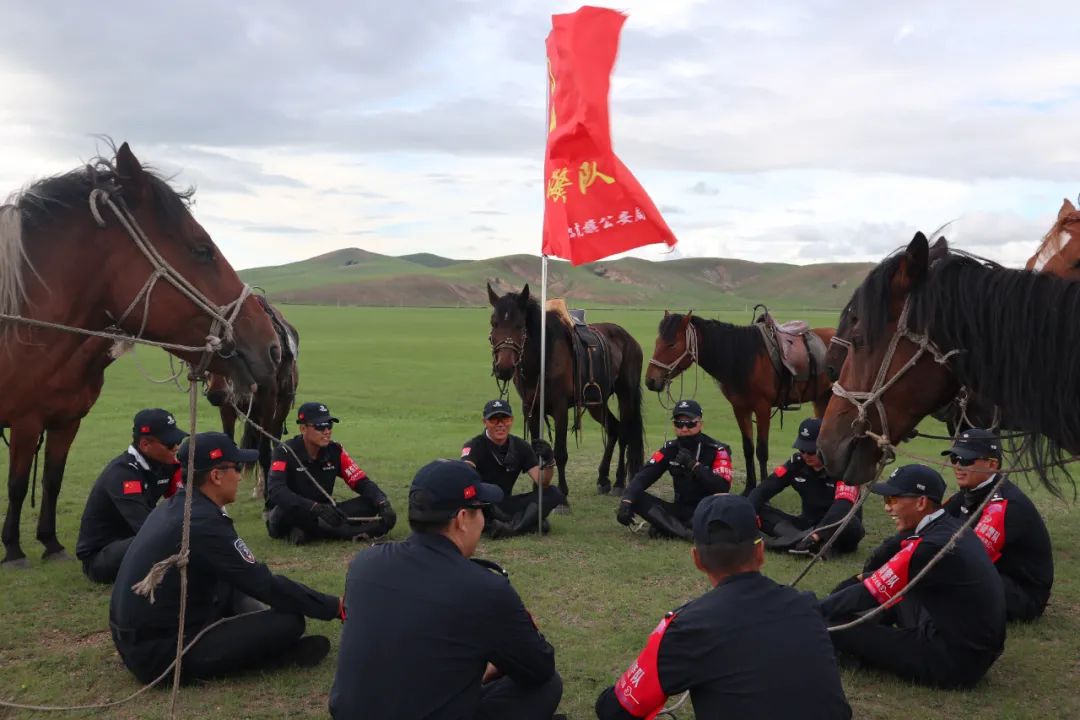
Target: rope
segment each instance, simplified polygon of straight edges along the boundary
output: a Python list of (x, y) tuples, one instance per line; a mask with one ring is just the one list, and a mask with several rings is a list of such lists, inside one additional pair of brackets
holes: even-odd
[[(860, 496), (845, 516), (839, 523), (835, 523), (815, 529), (811, 532), (815, 532), (828, 529), (838, 524), (839, 525), (826, 542), (807, 564), (795, 579), (790, 583), (790, 587), (795, 587), (809, 572), (814, 565), (826, 556), (834, 543), (858, 512), (870, 494), (870, 485), (866, 484), (860, 490)], [(884, 466), (880, 465), (875, 480)]]

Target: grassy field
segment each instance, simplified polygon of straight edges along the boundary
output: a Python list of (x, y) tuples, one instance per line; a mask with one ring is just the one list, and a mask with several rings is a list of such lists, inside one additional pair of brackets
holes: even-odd
[[(286, 307), (302, 338), (300, 399), (325, 401), (343, 421), (334, 435), (389, 494), (403, 520), (392, 536), (403, 539), (407, 488), (413, 472), (431, 457), (456, 456), (462, 441), (479, 431), (480, 406), (497, 392), (490, 373), (485, 310), (370, 309)], [(568, 466), (573, 514), (553, 516), (551, 536), (483, 543), (478, 555), (501, 562), (554, 647), (566, 687), (562, 709), (573, 718), (591, 718), (594, 698), (634, 657), (662, 613), (705, 591), (706, 581), (692, 569), (686, 544), (631, 535), (614, 521), (615, 499), (593, 495), (600, 440), (599, 426), (589, 422)], [(966, 692), (929, 691), (870, 672), (845, 672), (843, 682), (857, 718), (889, 720), (975, 716), (989, 718), (1080, 718), (1080, 527), (1076, 506), (1035, 492), (1034, 499), (1047, 518), (1054, 541), (1058, 575), (1048, 615), (1038, 624), (1010, 627), (1006, 651), (977, 690)], [(33, 532), (35, 518), (28, 506), (23, 515), (23, 544), (34, 561), (31, 570), (0, 573), (0, 699), (39, 704), (89, 703), (122, 697), (139, 687), (116, 656), (106, 627), (109, 589), (86, 582), (76, 563), (42, 565)], [(128, 356), (112, 367), (102, 398), (86, 421), (73, 449), (60, 502), (59, 535), (72, 554), (85, 495), (101, 467), (128, 444), (132, 413), (145, 406), (164, 406), (185, 417), (187, 398), (173, 387), (149, 384)], [(184, 717), (322, 717), (334, 671), (337, 650), (317, 669), (252, 675), (183, 689), (180, 702)], [(242, 489), (240, 500), (230, 509), (240, 532), (257, 556), (276, 570), (331, 594), (342, 591), (346, 563), (362, 546), (324, 543), (300, 548), (269, 540), (260, 518), (261, 502)], [(865, 513), (870, 534), (856, 557), (822, 564), (802, 584), (821, 595), (854, 570), (890, 526), (879, 504), (870, 502)], [(706, 433), (739, 446), (731, 411), (713, 383), (702, 374), (696, 395), (706, 412)], [(650, 353), (660, 312), (594, 312), (589, 319), (623, 323)], [(168, 693), (152, 691), (131, 704), (107, 712), (110, 718), (166, 717)], [(646, 395), (647, 447), (662, 444), (670, 426), (654, 395)], [(788, 413), (783, 430), (773, 427), (772, 461), (784, 460), (801, 414)], [(764, 571), (781, 582), (791, 581), (804, 561), (770, 556)], [(142, 350), (138, 360), (160, 377), (168, 374), (164, 355)], [(328, 634), (336, 646), (340, 625), (309, 620), (309, 631)], [(200, 404), (199, 428), (217, 429), (217, 417), (206, 402)], [(928, 456), (938, 447), (920, 440), (909, 451)], [(832, 325), (836, 316), (808, 316), (812, 324)], [(745, 323), (744, 312), (720, 317)], [(20, 716), (0, 709), (0, 718)], [(694, 717), (688, 706), (680, 718)]]

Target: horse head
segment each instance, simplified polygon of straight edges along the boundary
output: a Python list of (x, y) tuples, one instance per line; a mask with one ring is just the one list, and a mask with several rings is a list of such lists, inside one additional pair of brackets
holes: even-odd
[(523, 358), (525, 345), (527, 341), (527, 325), (530, 296), (529, 285), (525, 285), (520, 293), (510, 292), (500, 298), (488, 283), (487, 288), (489, 301), (493, 309), (490, 322), (491, 326), (489, 341), (492, 351), (492, 370), (498, 380), (505, 381), (512, 379)]
[(876, 464), (882, 459), (884, 449), (908, 436), (921, 419), (946, 403), (956, 393), (957, 385), (937, 348), (925, 337), (925, 327), (912, 327), (908, 321), (909, 304), (928, 280), (931, 258), (929, 243), (923, 233), (918, 233), (903, 252), (892, 255), (871, 271), (852, 297), (837, 334), (844, 333), (849, 344), (823, 422), (817, 443), (830, 474), (854, 485), (872, 481)]
[(1055, 222), (1043, 238), (1038, 250), (1027, 262), (1026, 269), (1056, 275), (1067, 280), (1080, 280), (1080, 213), (1070, 200), (1065, 199)]
[(686, 314), (673, 314), (666, 311), (659, 325), (653, 353), (646, 370), (645, 385), (651, 391), (662, 392), (673, 379), (692, 365), (696, 361), (697, 349), (694, 332), (691, 322), (693, 315), (693, 309)]

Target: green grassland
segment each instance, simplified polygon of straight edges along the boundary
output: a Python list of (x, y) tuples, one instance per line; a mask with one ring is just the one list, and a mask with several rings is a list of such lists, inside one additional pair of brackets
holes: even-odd
[[(495, 394), (487, 342), (487, 313), (479, 309), (372, 309), (291, 306), (285, 310), (302, 334), (300, 399), (325, 401), (342, 420), (334, 435), (389, 494), (403, 519), (392, 537), (403, 539), (407, 488), (413, 472), (431, 457), (456, 456), (463, 440), (478, 432), (481, 403)], [(631, 534), (614, 521), (616, 499), (594, 495), (595, 468), (600, 452), (599, 426), (587, 421), (580, 447), (572, 447), (569, 468), (573, 513), (553, 516), (550, 537), (483, 542), (478, 555), (501, 562), (554, 647), (566, 687), (562, 709), (573, 718), (591, 718), (594, 698), (634, 658), (661, 614), (706, 590), (706, 580), (692, 569), (686, 544)], [(969, 692), (930, 691), (866, 671), (844, 671), (843, 681), (857, 718), (884, 720), (947, 718), (1080, 718), (1080, 527), (1076, 506), (1035, 491), (1034, 499), (1048, 520), (1055, 546), (1058, 575), (1050, 608), (1041, 623), (1010, 626), (1006, 652), (979, 687)], [(42, 565), (33, 535), (34, 516), (28, 507), (23, 516), (23, 543), (34, 561), (31, 570), (0, 572), (0, 698), (19, 702), (67, 705), (119, 698), (139, 687), (119, 662), (107, 631), (108, 589), (85, 581), (76, 563)], [(111, 368), (105, 390), (74, 445), (59, 506), (60, 538), (73, 552), (83, 501), (100, 468), (128, 444), (131, 415), (144, 406), (164, 406), (184, 417), (188, 399), (173, 387), (147, 383), (129, 356)], [(323, 717), (337, 657), (336, 649), (321, 667), (249, 676), (183, 688), (180, 700), (183, 717)], [(342, 591), (346, 563), (364, 546), (341, 543), (295, 547), (268, 539), (260, 517), (261, 503), (244, 490), (231, 510), (239, 531), (257, 556), (276, 570), (331, 594)], [(865, 508), (869, 535), (856, 557), (831, 561), (815, 568), (801, 586), (820, 595), (853, 571), (890, 526), (878, 502)], [(706, 414), (706, 432), (739, 447), (731, 411), (713, 383), (702, 374), (696, 388)], [(650, 353), (659, 312), (592, 311), (589, 320), (623, 323)], [(168, 692), (151, 691), (131, 704), (107, 711), (107, 718), (166, 717)], [(654, 395), (646, 395), (647, 446), (659, 446), (671, 427)], [(776, 464), (785, 458), (801, 413), (787, 413), (782, 430), (775, 426), (770, 457)], [(764, 571), (781, 582), (791, 581), (805, 561), (770, 555)], [(137, 359), (158, 377), (168, 374), (164, 356), (144, 349)], [(310, 620), (308, 631), (329, 634), (336, 648), (340, 625)], [(199, 428), (217, 428), (211, 407), (200, 402)], [(939, 444), (919, 439), (904, 451), (932, 455)], [(836, 314), (807, 315), (813, 325), (833, 325)], [(745, 323), (746, 312), (711, 315)], [(792, 497), (782, 497), (781, 504), (793, 508)], [(695, 385), (691, 376), (685, 386), (688, 395)], [(694, 717), (688, 706), (679, 718)], [(671, 492), (665, 479), (657, 487)]]

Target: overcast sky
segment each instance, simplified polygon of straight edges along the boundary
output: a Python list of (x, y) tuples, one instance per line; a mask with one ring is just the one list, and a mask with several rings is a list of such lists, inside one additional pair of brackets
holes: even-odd
[[(236, 267), (279, 264), (347, 246), (396, 255), (422, 251), (465, 259), (539, 250), (542, 221), (546, 37), (552, 13), (575, 10), (577, 3), (508, 0), (308, 2), (58, 3), (7, 1), (0, 26), (0, 195), (40, 177), (72, 168), (101, 149), (95, 133), (129, 141), (138, 157), (197, 187), (195, 213)], [(891, 4), (836, 2), (738, 2), (663, 0), (629, 3), (610, 95), (614, 149), (647, 189), (679, 240), (678, 254), (796, 262), (876, 260), (912, 236), (958, 218), (950, 237), (959, 246), (1009, 264), (1023, 264), (1049, 227), (1063, 199), (1080, 193), (1080, 5), (1073, 3), (912, 2)], [(637, 254), (659, 260), (661, 246)]]

